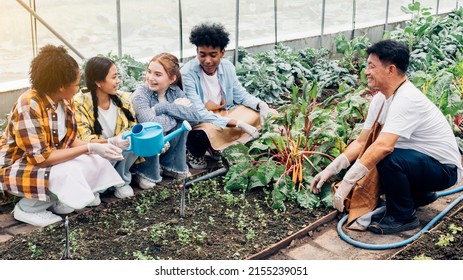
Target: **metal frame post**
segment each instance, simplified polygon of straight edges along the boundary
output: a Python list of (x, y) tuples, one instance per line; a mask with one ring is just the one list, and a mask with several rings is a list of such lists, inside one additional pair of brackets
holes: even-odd
[[(30, 15), (31, 29), (31, 39), (32, 45), (33, 57), (37, 57), (36, 56), (38, 53), (38, 44), (37, 39), (38, 41), (37, 32), (37, 22), (34, 16), (32, 15)], [(29, 0), (29, 5), (36, 13), (36, 1), (34, 0)]]
[(278, 6), (277, 0), (274, 0), (274, 46), (276, 47), (278, 43), (278, 29), (277, 24), (278, 26), (277, 11), (277, 4)]
[(326, 0), (323, 0), (322, 3), (322, 10), (321, 27), (320, 43), (320, 47), (323, 47), (324, 30), (325, 14), (325, 12)]
[(385, 23), (383, 33), (384, 35), (387, 30), (388, 26), (388, 24), (389, 10), (390, 4), (389, 6), (390, 2), (391, 1), (387, 0), (386, 3), (386, 10)]
[(238, 52), (239, 38), (239, 21), (240, 5), (239, 0), (236, 0), (235, 3), (235, 41), (234, 60), (234, 65), (236, 66), (238, 61), (239, 51)]
[(352, 29), (351, 40), (355, 37), (356, 21), (356, 0), (353, 0), (353, 6), (352, 23)]
[(182, 62), (183, 62), (183, 24), (182, 7), (182, 2), (183, 1), (179, 0), (178, 5), (179, 3), (179, 39), (180, 47), (179, 45), (180, 51), (180, 56), (179, 61)]
[(121, 57), (122, 57), (122, 44), (121, 25), (121, 13), (120, 0), (118, 0), (116, 1), (117, 19), (117, 27), (118, 45), (118, 56)]

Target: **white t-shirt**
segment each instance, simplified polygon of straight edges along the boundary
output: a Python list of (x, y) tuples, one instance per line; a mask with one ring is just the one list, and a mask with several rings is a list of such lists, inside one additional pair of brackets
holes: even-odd
[(117, 107), (113, 102), (111, 99), (109, 108), (107, 110), (101, 109), (103, 108), (98, 107), (98, 120), (100, 123), (103, 129), (102, 134), (105, 139), (115, 136), (115, 130), (117, 122)]
[(62, 105), (62, 102), (58, 102), (57, 108), (56, 113), (57, 111), (58, 129), (58, 138), (60, 142), (65, 136), (67, 131), (66, 122), (66, 113), (65, 109)]
[(220, 105), (221, 103), (222, 98), (221, 89), (219, 82), (218, 76), (217, 75), (217, 71), (212, 75), (210, 76), (204, 73), (204, 72), (201, 68), (203, 79), (204, 77), (203, 87), (206, 99), (206, 103), (208, 101), (214, 102), (216, 104)]
[(407, 81), (397, 90), (394, 96), (385, 101), (385, 97), (381, 92), (375, 95), (370, 105), (367, 118), (364, 124), (364, 129), (371, 129), (371, 128), (384, 101), (384, 106), (381, 115), (379, 119), (379, 123), (384, 125), (381, 131), (393, 134), (398, 135), (399, 139), (395, 145), (396, 148), (411, 149), (421, 152), (437, 160), (443, 164), (452, 164), (458, 167), (458, 174), (457, 183), (461, 178), (463, 169), (461, 163), (461, 157), (454, 134), (449, 124), (440, 110), (418, 89), (411, 82)]

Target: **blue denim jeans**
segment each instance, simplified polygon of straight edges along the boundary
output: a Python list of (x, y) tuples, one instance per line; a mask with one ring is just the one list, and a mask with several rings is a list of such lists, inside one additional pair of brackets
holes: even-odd
[(380, 181), (386, 197), (386, 207), (387, 215), (391, 215), (398, 220), (404, 220), (409, 218), (415, 213), (415, 206), (414, 197), (418, 196), (427, 192), (441, 191), (455, 185), (457, 178), (457, 167), (443, 164), (431, 157), (415, 150), (395, 148), (393, 152), (387, 156), (377, 164), (377, 169), (379, 173)]
[(119, 161), (111, 161), (114, 167), (125, 183), (126, 184), (130, 184), (130, 183), (132, 179), (132, 174), (130, 170), (130, 169), (136, 160), (139, 157), (132, 152), (123, 152), (123, 155), (124, 159)]
[[(188, 131), (184, 131), (169, 141), (170, 143), (170, 148), (163, 154), (150, 157), (144, 157), (145, 161), (137, 165), (135, 169), (136, 174), (146, 179), (155, 183), (161, 182), (162, 178), (160, 174), (160, 168), (177, 173), (181, 174), (183, 176), (188, 173), (188, 167), (186, 161), (186, 143)], [(171, 131), (173, 131), (181, 127), (182, 123), (180, 123)]]

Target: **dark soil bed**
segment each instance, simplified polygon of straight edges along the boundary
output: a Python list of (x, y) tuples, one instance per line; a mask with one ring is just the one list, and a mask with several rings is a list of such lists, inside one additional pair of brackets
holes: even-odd
[(424, 233), (421, 237), (390, 258), (396, 260), (428, 259), (439, 260), (459, 260), (463, 259), (463, 203), (461, 203), (454, 208), (459, 210), (450, 215), (444, 216), (440, 223), (428, 232)]
[[(134, 259), (244, 259), (281, 240), (324, 216), (332, 210), (322, 207), (315, 210), (308, 210), (289, 203), (285, 212), (274, 211), (270, 208), (268, 198), (262, 190), (257, 190), (245, 195), (239, 193), (229, 194), (224, 192), (220, 179), (216, 179), (199, 183), (187, 191), (185, 214), (182, 218), (179, 213), (180, 205), (180, 192), (174, 184), (139, 193), (134, 197), (105, 204), (91, 210), (72, 215), (69, 219), (69, 258), (95, 260)], [(65, 248), (65, 228), (63, 224), (56, 224), (27, 234), (17, 236), (0, 245), (0, 259), (20, 260), (25, 259), (61, 259)]]

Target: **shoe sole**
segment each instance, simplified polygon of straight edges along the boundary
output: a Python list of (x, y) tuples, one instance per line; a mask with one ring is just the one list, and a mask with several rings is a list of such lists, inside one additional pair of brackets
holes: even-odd
[(411, 230), (417, 228), (420, 224), (420, 222), (418, 218), (415, 218), (412, 222), (408, 223), (396, 228), (392, 229), (387, 229), (385, 230), (380, 227), (376, 225), (372, 225), (368, 226), (368, 230), (376, 234), (393, 234), (405, 231)]

